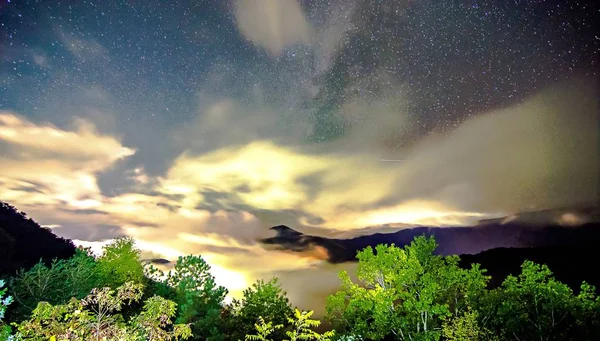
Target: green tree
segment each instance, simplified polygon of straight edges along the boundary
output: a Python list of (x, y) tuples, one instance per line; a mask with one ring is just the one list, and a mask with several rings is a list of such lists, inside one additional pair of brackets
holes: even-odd
[(119, 287), (125, 283), (131, 281), (135, 283), (139, 283), (146, 284), (146, 279), (144, 271), (144, 267), (141, 262), (140, 256), (141, 252), (135, 247), (135, 243), (133, 239), (129, 237), (116, 238), (115, 240), (103, 248), (103, 253), (98, 259), (97, 270), (102, 286), (107, 286), (113, 288)]
[(258, 322), (254, 324), (257, 334), (248, 334), (244, 337), (246, 341), (273, 341), (269, 336), (284, 326), (281, 324), (275, 325), (271, 322), (266, 323), (263, 318), (259, 316), (258, 318)]
[(155, 296), (147, 300), (141, 313), (133, 317), (127, 324), (120, 311), (126, 306), (141, 299), (143, 292), (143, 287), (140, 283), (128, 282), (114, 290), (108, 287), (93, 289), (90, 294), (81, 300), (73, 298), (66, 304), (56, 305), (41, 301), (34, 310), (30, 319), (18, 324), (18, 337), (22, 340), (54, 340), (58, 341), (121, 340), (133, 341), (152, 340), (183, 340), (191, 337), (191, 331), (188, 325), (175, 325), (170, 322), (176, 312), (176, 304), (161, 297)]
[(465, 309), (472, 297), (477, 297), (479, 292), (484, 290), (488, 279), (479, 268), (461, 269), (458, 265), (458, 256), (440, 256), (432, 254), (437, 246), (433, 238), (417, 237), (410, 245), (403, 248), (384, 245), (377, 246), (375, 253), (370, 246), (357, 254), (358, 262), (357, 276), (362, 285), (354, 284), (346, 272), (340, 272), (341, 289), (327, 299), (327, 317), (331, 320), (338, 331), (362, 336), (369, 339), (378, 340), (389, 337), (400, 340), (438, 340), (441, 336), (442, 321), (451, 316), (459, 314)]
[(60, 340), (88, 340), (123, 339), (128, 335), (127, 327), (122, 317), (118, 312), (122, 309), (123, 305), (137, 301), (141, 298), (143, 291), (143, 285), (127, 281), (124, 285), (115, 290), (108, 287), (93, 289), (91, 293), (82, 300), (72, 299), (65, 305), (55, 305), (45, 302), (40, 302), (33, 312), (30, 320), (22, 322), (18, 328), (19, 336), (25, 340), (37, 340), (41, 338)]
[(210, 266), (199, 256), (188, 255), (184, 257), (179, 257), (174, 269), (164, 276), (161, 271), (151, 267), (148, 271), (156, 278), (165, 277), (159, 285), (165, 286), (165, 290), (156, 290), (168, 293), (172, 288), (173, 299), (178, 305), (176, 322), (180, 324), (190, 324), (195, 339), (219, 340), (224, 338), (219, 329), (219, 321), (224, 299), (227, 294), (227, 289), (216, 284), (214, 277), (210, 272)]
[(186, 339), (192, 336), (191, 330), (188, 324), (173, 324), (172, 319), (176, 313), (176, 303), (159, 296), (154, 296), (145, 301), (143, 311), (137, 316), (133, 318), (130, 324), (133, 331), (141, 340), (156, 341), (160, 341)]
[(545, 265), (536, 264), (530, 261), (525, 261), (522, 266), (522, 273), (518, 276), (508, 276), (500, 288), (492, 293), (493, 298), (487, 306), (482, 308), (483, 312), (496, 317), (490, 320), (490, 325), (507, 340), (574, 340), (585, 339), (589, 336), (599, 332), (598, 313), (600, 305), (592, 287), (584, 283), (578, 296), (568, 286), (555, 279), (549, 268)]
[(7, 340), (11, 335), (12, 330), (9, 325), (4, 324), (4, 320), (5, 314), (7, 308), (13, 301), (12, 296), (6, 295), (7, 289), (3, 287), (5, 284), (4, 280), (0, 280), (0, 340)]
[(308, 341), (312, 340), (319, 341), (330, 341), (334, 335), (334, 331), (329, 331), (322, 334), (312, 330), (312, 329), (320, 326), (321, 322), (318, 320), (313, 320), (309, 318), (313, 315), (313, 311), (300, 311), (295, 308), (293, 317), (288, 318), (288, 322), (291, 324), (292, 330), (286, 332), (286, 334), (289, 339), (284, 341), (300, 341), (298, 340)]
[[(284, 325), (292, 315), (293, 311), (289, 301), (277, 278), (274, 278), (266, 282), (261, 279), (254, 283), (251, 287), (244, 290), (241, 300), (234, 300), (231, 305), (232, 313), (229, 317), (231, 328), (227, 328), (227, 338), (236, 341), (242, 338), (254, 330), (254, 326), (261, 317), (271, 322), (276, 325)], [(280, 340), (286, 335), (283, 330), (275, 330), (274, 337)]]
[(38, 302), (44, 301), (53, 304), (62, 304), (67, 302), (73, 297), (80, 299), (88, 295), (93, 288), (101, 286), (100, 279), (96, 272), (96, 262), (88, 249), (77, 249), (75, 255), (69, 259), (63, 260), (54, 260), (49, 268), (41, 262), (25, 272), (22, 268), (15, 276), (10, 278), (11, 293), (16, 301), (15, 307), (11, 309), (9, 317), (11, 321), (21, 321), (29, 317)]

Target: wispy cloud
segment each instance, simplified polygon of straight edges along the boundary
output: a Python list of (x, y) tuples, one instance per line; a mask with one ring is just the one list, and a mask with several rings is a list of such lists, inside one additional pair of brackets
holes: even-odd
[(109, 51), (96, 40), (92, 38), (81, 38), (67, 32), (61, 31), (60, 34), (61, 41), (67, 50), (80, 61), (84, 62), (99, 61), (108, 61), (110, 57)]

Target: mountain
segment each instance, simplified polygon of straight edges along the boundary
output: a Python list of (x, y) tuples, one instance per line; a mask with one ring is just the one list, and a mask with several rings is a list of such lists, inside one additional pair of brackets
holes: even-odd
[(49, 264), (54, 258), (63, 259), (69, 258), (75, 253), (76, 247), (70, 240), (56, 236), (50, 229), (42, 227), (30, 218), (23, 212), (18, 211), (16, 208), (0, 200), (0, 277), (6, 275), (12, 275), (20, 268), (30, 268), (41, 260), (45, 263)]
[[(547, 264), (559, 280), (575, 288), (584, 280), (600, 289), (600, 273), (586, 265), (597, 258), (597, 248), (600, 243), (600, 224), (597, 220), (598, 209), (585, 209), (586, 215), (578, 215), (563, 212), (558, 215), (556, 210), (548, 211), (530, 212), (497, 219), (482, 221), (479, 225), (458, 227), (431, 227), (419, 226), (404, 229), (391, 233), (379, 233), (344, 239), (328, 238), (303, 234), (283, 225), (276, 226), (270, 229), (276, 232), (274, 237), (262, 239), (261, 243), (267, 248), (310, 254), (315, 254), (313, 250), (324, 248), (327, 262), (333, 263), (354, 262), (356, 253), (368, 246), (374, 247), (379, 244), (394, 244), (401, 247), (408, 244), (417, 236), (423, 235), (435, 237), (439, 246), (435, 253), (443, 255), (461, 255), (461, 266), (469, 267), (473, 263), (480, 263), (492, 277), (490, 284), (493, 288), (500, 284), (507, 275), (520, 273), (520, 267), (524, 260), (528, 259), (537, 263)], [(550, 216), (562, 218), (566, 217), (582, 224), (576, 225), (560, 225), (553, 219), (554, 223), (547, 224), (543, 218)]]
[(558, 245), (577, 245), (593, 243), (600, 243), (600, 223), (589, 223), (574, 227), (567, 227), (556, 225), (536, 226), (518, 222), (504, 224), (494, 223), (483, 225), (459, 227), (421, 227), (408, 228), (392, 233), (378, 233), (346, 239), (327, 238), (318, 236), (306, 235), (282, 225), (271, 228), (278, 234), (273, 237), (262, 239), (261, 243), (267, 247), (298, 252), (305, 252), (320, 246), (328, 251), (328, 262), (335, 263), (353, 261), (357, 251), (361, 250), (368, 246), (374, 246), (380, 244), (394, 244), (398, 246), (403, 246), (408, 244), (417, 236), (423, 235), (434, 236), (439, 245), (436, 253), (445, 255), (458, 254), (475, 254), (487, 250), (497, 248), (513, 248), (544, 247)]

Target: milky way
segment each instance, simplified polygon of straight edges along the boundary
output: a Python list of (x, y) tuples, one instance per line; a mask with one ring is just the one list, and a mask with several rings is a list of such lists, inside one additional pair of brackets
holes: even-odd
[(247, 0), (231, 1), (10, 1), (0, 4), (0, 198), (24, 210), (57, 233), (93, 245), (124, 234), (134, 236), (142, 249), (170, 259), (185, 253), (202, 253), (215, 267), (218, 279), (251, 279), (280, 272), (315, 270), (321, 265), (296, 255), (279, 254), (277, 261), (255, 241), (268, 235), (270, 225), (285, 224), (316, 234), (340, 233), (396, 223), (444, 225), (471, 224), (482, 218), (529, 210), (587, 204), (598, 199), (597, 113), (598, 31), (592, 26), (600, 9), (594, 1), (346, 1)]

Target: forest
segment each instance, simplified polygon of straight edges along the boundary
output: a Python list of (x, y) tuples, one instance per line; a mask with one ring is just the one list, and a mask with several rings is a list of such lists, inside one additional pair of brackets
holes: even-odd
[[(227, 289), (216, 284), (208, 263), (199, 255), (180, 257), (171, 271), (165, 273), (143, 260), (134, 240), (122, 237), (105, 246), (101, 255), (96, 256), (88, 249), (74, 247), (72, 255), (49, 258), (47, 254), (32, 265), (30, 260), (20, 263), (20, 269), (3, 268), (3, 278), (0, 282), (0, 340), (208, 340), (212, 341), (267, 340), (501, 340), (595, 340), (600, 334), (600, 301), (595, 287), (584, 282), (574, 289), (558, 280), (546, 265), (525, 260), (519, 274), (506, 277), (498, 287), (490, 287), (490, 277), (480, 265), (461, 266), (459, 256), (435, 255), (437, 244), (433, 237), (419, 236), (406, 246), (384, 245), (366, 248), (357, 253), (358, 266), (355, 274), (339, 272), (340, 287), (326, 299), (326, 316), (314, 316), (312, 311), (304, 311), (292, 306), (277, 278), (257, 281), (244, 291), (242, 298), (226, 301)], [(56, 237), (10, 206), (3, 203), (0, 225), (5, 234), (11, 235), (10, 222), (30, 228), (62, 245), (70, 241)], [(4, 255), (6, 260), (15, 258), (16, 249), (3, 248), (13, 253)], [(4, 238), (14, 246), (19, 238)]]

